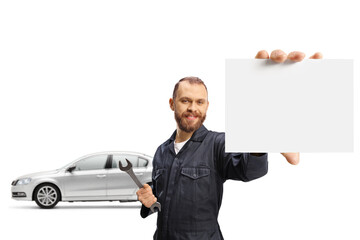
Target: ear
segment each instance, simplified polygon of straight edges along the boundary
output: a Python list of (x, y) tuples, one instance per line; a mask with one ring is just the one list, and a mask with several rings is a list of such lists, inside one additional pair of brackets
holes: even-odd
[(207, 105), (206, 110), (207, 112), (209, 105), (209, 101), (207, 101)]
[(174, 101), (171, 97), (169, 100), (169, 104), (172, 111), (174, 111)]

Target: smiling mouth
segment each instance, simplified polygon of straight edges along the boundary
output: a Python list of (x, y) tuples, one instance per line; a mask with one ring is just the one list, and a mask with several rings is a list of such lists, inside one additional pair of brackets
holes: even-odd
[(190, 120), (196, 120), (198, 118), (194, 116), (187, 116), (186, 118)]

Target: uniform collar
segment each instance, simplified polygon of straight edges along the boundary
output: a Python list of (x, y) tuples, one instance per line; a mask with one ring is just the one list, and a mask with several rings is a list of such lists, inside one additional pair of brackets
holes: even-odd
[[(195, 141), (202, 142), (206, 135), (207, 135), (208, 131), (206, 127), (202, 124), (200, 128), (194, 132), (190, 139), (190, 141)], [(175, 141), (177, 130), (175, 130), (170, 138), (170, 139), (172, 142)]]

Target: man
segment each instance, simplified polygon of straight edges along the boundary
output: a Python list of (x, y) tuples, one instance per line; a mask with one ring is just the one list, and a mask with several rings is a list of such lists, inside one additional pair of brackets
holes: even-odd
[[(169, 139), (159, 146), (153, 160), (152, 187), (147, 184), (137, 192), (138, 198), (142, 203), (141, 216), (145, 218), (152, 213), (149, 209), (151, 205), (157, 201), (161, 203), (161, 212), (158, 212), (157, 229), (154, 235), (154, 239), (172, 240), (189, 239), (203, 240), (212, 239), (218, 240), (223, 239), (217, 219), (222, 200), (223, 184), (227, 179), (240, 180), (246, 182), (264, 176), (268, 171), (267, 153), (225, 153), (225, 134), (207, 130), (203, 124), (209, 104), (206, 86), (198, 77), (188, 77), (180, 80), (175, 86), (172, 97), (169, 101), (170, 107), (174, 113), (177, 124), (177, 128)], [(273, 61), (281, 63), (288, 59), (292, 61), (302, 61), (305, 55), (300, 52), (293, 52), (288, 55), (280, 50), (274, 50), (270, 57)], [(282, 153), (289, 163), (297, 164), (299, 160), (299, 153)], [(265, 51), (260, 51), (255, 58), (268, 59), (270, 55)], [(311, 57), (317, 59), (322, 58), (321, 53), (317, 53)]]

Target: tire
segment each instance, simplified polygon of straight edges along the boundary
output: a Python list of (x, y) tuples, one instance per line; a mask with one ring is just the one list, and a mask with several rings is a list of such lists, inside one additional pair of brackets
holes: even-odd
[(40, 208), (49, 209), (50, 209), (56, 206), (60, 199), (60, 192), (58, 188), (54, 185), (45, 183), (47, 184), (42, 184), (38, 186), (35, 190), (34, 195), (34, 199), (36, 203)]

